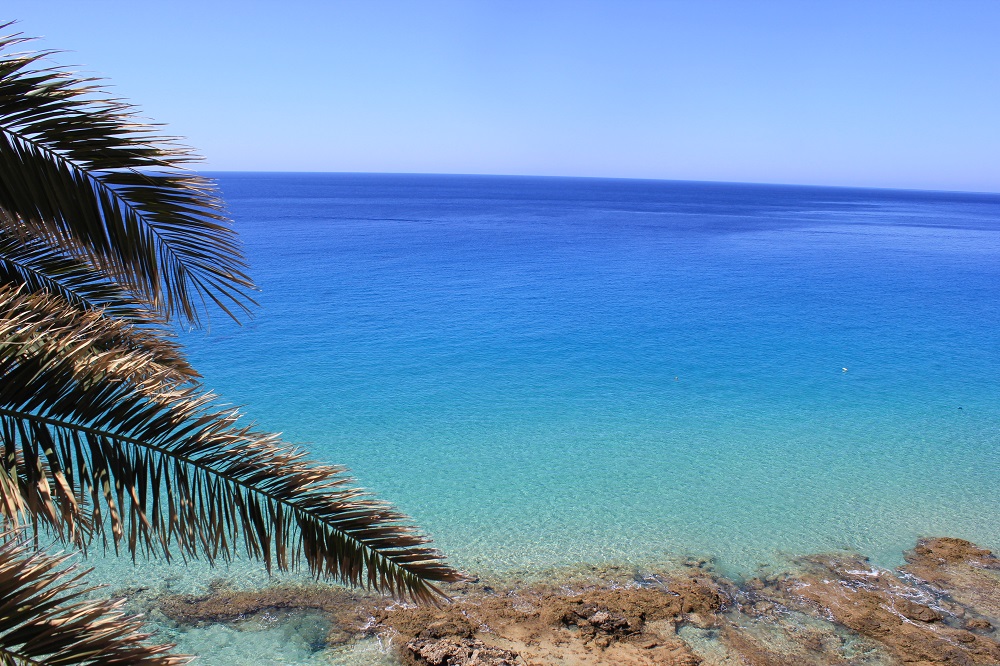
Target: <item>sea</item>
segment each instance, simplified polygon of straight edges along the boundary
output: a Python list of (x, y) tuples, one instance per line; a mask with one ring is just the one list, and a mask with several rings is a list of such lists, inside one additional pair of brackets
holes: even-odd
[[(481, 576), (529, 576), (583, 564), (619, 563), (638, 569), (676, 557), (702, 557), (730, 576), (743, 576), (803, 554), (843, 550), (862, 552), (880, 566), (896, 566), (920, 536), (948, 535), (1000, 550), (1000, 195), (941, 192), (615, 179), (443, 175), (219, 173), (215, 176), (246, 250), (260, 305), (240, 326), (215, 313), (206, 328), (179, 336), (206, 385), (258, 424), (307, 449), (315, 460), (346, 465), (361, 486), (405, 511), (459, 569)], [(363, 654), (319, 656), (307, 633), (276, 623), (272, 629), (247, 633), (221, 625), (174, 632), (181, 649), (203, 654), (202, 665), (251, 663), (265, 653), (276, 663), (384, 663), (375, 646)], [(219, 576), (266, 584), (258, 564), (244, 563), (186, 577), (171, 566), (127, 562), (114, 575), (121, 585), (159, 579), (183, 591)]]

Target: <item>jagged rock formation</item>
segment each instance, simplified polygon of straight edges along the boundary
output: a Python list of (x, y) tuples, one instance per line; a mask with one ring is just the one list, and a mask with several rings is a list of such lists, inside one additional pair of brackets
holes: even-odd
[(709, 564), (700, 562), (637, 578), (611, 566), (586, 579), (577, 576), (544, 584), (486, 585), (480, 582), (457, 584), (448, 589), (455, 602), (437, 607), (408, 605), (325, 587), (283, 588), (243, 593), (216, 589), (205, 597), (161, 598), (158, 609), (178, 622), (229, 621), (269, 609), (302, 608), (327, 612), (332, 619), (331, 644), (377, 635), (390, 640), (402, 660), (418, 666), (542, 666), (564, 664), (583, 666), (866, 666), (904, 664), (911, 666), (1000, 664), (1000, 648), (996, 628), (1000, 623), (1000, 561), (988, 551), (960, 539), (923, 539), (905, 555), (907, 564), (896, 571), (878, 570), (857, 554), (828, 554), (800, 558), (790, 571), (750, 579), (741, 585), (714, 574)]

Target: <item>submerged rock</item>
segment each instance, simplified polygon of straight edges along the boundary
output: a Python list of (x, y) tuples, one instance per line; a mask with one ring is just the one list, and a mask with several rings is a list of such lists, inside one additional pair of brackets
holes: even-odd
[(372, 596), (357, 593), (341, 587), (326, 585), (294, 585), (276, 586), (258, 590), (238, 590), (227, 587), (224, 583), (216, 581), (211, 584), (204, 595), (171, 595), (160, 598), (157, 603), (158, 610), (175, 622), (183, 624), (223, 623), (241, 619), (266, 611), (283, 610), (313, 610), (329, 612), (337, 612), (360, 603), (362, 599), (371, 600)]

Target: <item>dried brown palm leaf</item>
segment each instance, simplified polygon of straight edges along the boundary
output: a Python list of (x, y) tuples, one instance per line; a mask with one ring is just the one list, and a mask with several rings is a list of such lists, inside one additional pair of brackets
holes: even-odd
[[(145, 363), (135, 368), (137, 378), (154, 376), (161, 379), (184, 380), (199, 377), (198, 373), (188, 364), (179, 345), (171, 339), (173, 334), (148, 319), (143, 326), (126, 319), (107, 318), (107, 308), (93, 309), (82, 303), (68, 302), (62, 294), (53, 294), (53, 299), (39, 298), (28, 301), (38, 308), (35, 312), (29, 312), (23, 307), (36, 282), (42, 282), (41, 294), (52, 293), (55, 289), (47, 283), (56, 268), (63, 268), (68, 278), (62, 279), (59, 287), (63, 290), (75, 289), (71, 295), (78, 299), (81, 292), (90, 298), (95, 291), (104, 289), (98, 278), (88, 273), (85, 267), (22, 240), (17, 248), (6, 245), (4, 236), (0, 231), (0, 293), (7, 295), (20, 294), (22, 298), (16, 315), (10, 313), (20, 326), (33, 330), (59, 332), (65, 329), (68, 316), (75, 326), (84, 325), (88, 331), (101, 333), (89, 337), (95, 352), (127, 348), (144, 354)], [(19, 284), (17, 273), (7, 281), (4, 270), (12, 264), (16, 264), (15, 271), (34, 272)], [(5, 248), (11, 250), (8, 255), (1, 254)], [(85, 283), (82, 288), (72, 282)], [(106, 288), (113, 293), (113, 285)]]
[[(57, 297), (45, 294), (21, 294), (0, 287), (0, 441), (4, 448), (3, 466), (8, 488), (18, 487), (22, 513), (54, 526), (70, 525), (70, 536), (79, 540), (96, 533), (117, 549), (121, 543), (131, 552), (159, 553), (169, 557), (174, 547), (184, 556), (227, 560), (241, 551), (283, 571), (303, 563), (316, 575), (419, 600), (433, 600), (439, 592), (431, 582), (455, 580), (460, 577), (398, 511), (355, 488), (343, 468), (313, 463), (275, 436), (240, 425), (237, 411), (217, 405), (214, 396), (195, 384), (177, 381), (164, 374), (139, 376), (150, 359), (150, 352), (122, 347), (97, 351), (97, 340), (115, 336), (120, 322), (89, 318)], [(81, 511), (94, 512), (89, 527), (82, 522)]]
[(120, 610), (122, 603), (85, 598), (94, 588), (85, 587), (78, 581), (88, 572), (65, 566), (67, 558), (40, 554), (19, 541), (16, 533), (4, 532), (0, 534), (0, 664), (15, 666), (77, 665), (96, 666), (178, 666), (189, 662), (190, 658), (168, 653), (174, 645), (153, 645), (145, 642), (150, 636), (142, 632), (142, 624), (135, 618), (126, 617)]
[(50, 242), (108, 273), (166, 317), (177, 315), (197, 324), (201, 303), (212, 301), (231, 315), (248, 310), (253, 283), (247, 275), (241, 250), (212, 182), (186, 169), (198, 157), (169, 137), (160, 136), (158, 127), (141, 122), (132, 106), (110, 96), (97, 80), (82, 78), (63, 69), (44, 64), (52, 52), (16, 53), (11, 50), (27, 41), (17, 35), (0, 36), (0, 207), (10, 219), (29, 225)]

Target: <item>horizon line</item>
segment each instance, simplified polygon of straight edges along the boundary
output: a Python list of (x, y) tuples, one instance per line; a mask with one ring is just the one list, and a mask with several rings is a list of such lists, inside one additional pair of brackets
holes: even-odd
[(344, 175), (420, 176), (522, 178), (580, 180), (610, 180), (725, 185), (740, 185), (865, 190), (936, 193), (941, 194), (1000, 195), (1000, 191), (939, 189), (924, 189), (912, 187), (895, 187), (864, 185), (841, 185), (756, 181), (739, 181), (613, 176), (601, 176), (477, 173), (407, 172), (385, 171), (339, 171), (206, 169), (195, 172), (205, 174), (257, 174)]

